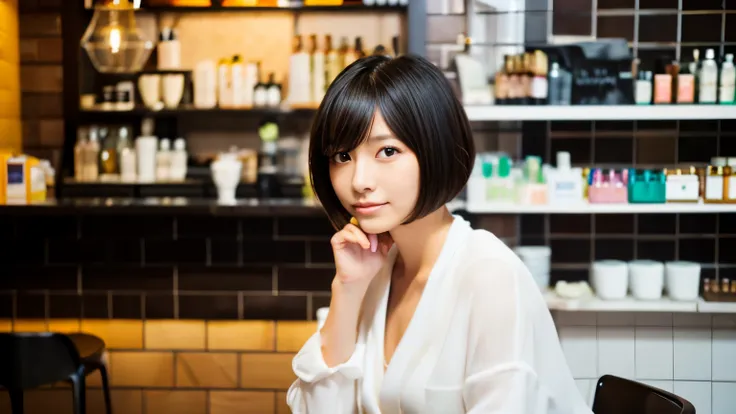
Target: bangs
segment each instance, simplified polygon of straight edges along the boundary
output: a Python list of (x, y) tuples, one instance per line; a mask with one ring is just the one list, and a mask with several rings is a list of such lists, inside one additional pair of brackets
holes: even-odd
[(323, 156), (331, 157), (340, 152), (350, 152), (367, 139), (372, 126), (375, 113), (378, 106), (376, 88), (370, 72), (365, 72), (353, 77), (347, 82), (339, 82), (339, 78), (335, 80), (335, 85), (340, 87), (336, 90), (331, 91), (334, 95), (333, 99), (326, 99), (324, 108), (320, 108), (322, 124), (317, 126), (317, 130), (321, 131), (320, 139)]

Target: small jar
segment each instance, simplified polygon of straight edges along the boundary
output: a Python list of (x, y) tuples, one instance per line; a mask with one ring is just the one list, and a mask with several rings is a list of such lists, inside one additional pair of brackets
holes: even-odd
[(653, 76), (651, 71), (640, 71), (635, 86), (635, 104), (646, 105), (651, 104), (652, 100), (652, 76)]
[(728, 166), (724, 167), (724, 201), (730, 203), (736, 203), (736, 158), (728, 158)]
[(694, 167), (684, 171), (681, 169), (666, 170), (666, 202), (698, 202), (700, 198), (700, 180)]
[(723, 202), (725, 193), (724, 189), (725, 185), (724, 175), (726, 167), (718, 166), (712, 166), (712, 165), (707, 168), (705, 179), (705, 189), (704, 202), (709, 203), (718, 203)]

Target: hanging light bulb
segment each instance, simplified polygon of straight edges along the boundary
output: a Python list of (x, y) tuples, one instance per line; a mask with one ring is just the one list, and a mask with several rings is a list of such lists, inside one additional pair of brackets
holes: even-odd
[(127, 0), (108, 0), (100, 4), (96, 5), (93, 17), (81, 41), (81, 45), (87, 53), (93, 65), (101, 73), (134, 73), (140, 71), (148, 59), (154, 46), (153, 41), (145, 38), (144, 34), (136, 24), (135, 13), (136, 7)]

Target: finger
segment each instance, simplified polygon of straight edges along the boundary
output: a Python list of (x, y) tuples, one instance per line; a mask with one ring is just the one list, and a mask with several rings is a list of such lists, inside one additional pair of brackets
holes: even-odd
[(351, 224), (348, 224), (344, 229), (347, 233), (351, 235), (351, 241), (359, 245), (365, 249), (369, 249), (371, 246), (370, 241), (367, 235), (358, 227)]
[(370, 248), (371, 252), (376, 252), (378, 247), (378, 236), (374, 234), (369, 234), (368, 237), (370, 244)]
[(360, 241), (354, 232), (346, 225), (342, 230), (338, 232), (332, 237), (331, 242), (334, 249), (341, 249), (345, 247), (347, 243), (361, 245)]

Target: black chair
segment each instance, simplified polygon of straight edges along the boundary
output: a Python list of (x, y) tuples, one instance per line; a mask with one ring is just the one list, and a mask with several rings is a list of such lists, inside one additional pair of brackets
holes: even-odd
[(85, 377), (96, 370), (100, 371), (102, 379), (106, 413), (111, 414), (111, 404), (107, 371), (103, 359), (105, 344), (101, 338), (86, 334), (64, 334), (43, 332), (45, 333), (0, 333), (0, 386), (8, 390), (10, 397), (12, 414), (24, 414), (23, 402), (24, 390), (64, 381), (70, 382), (73, 388), (74, 414), (86, 414), (86, 384)]
[(634, 381), (610, 375), (604, 375), (597, 381), (592, 410), (594, 414), (695, 414), (696, 410), (692, 404), (685, 399), (663, 390)]

